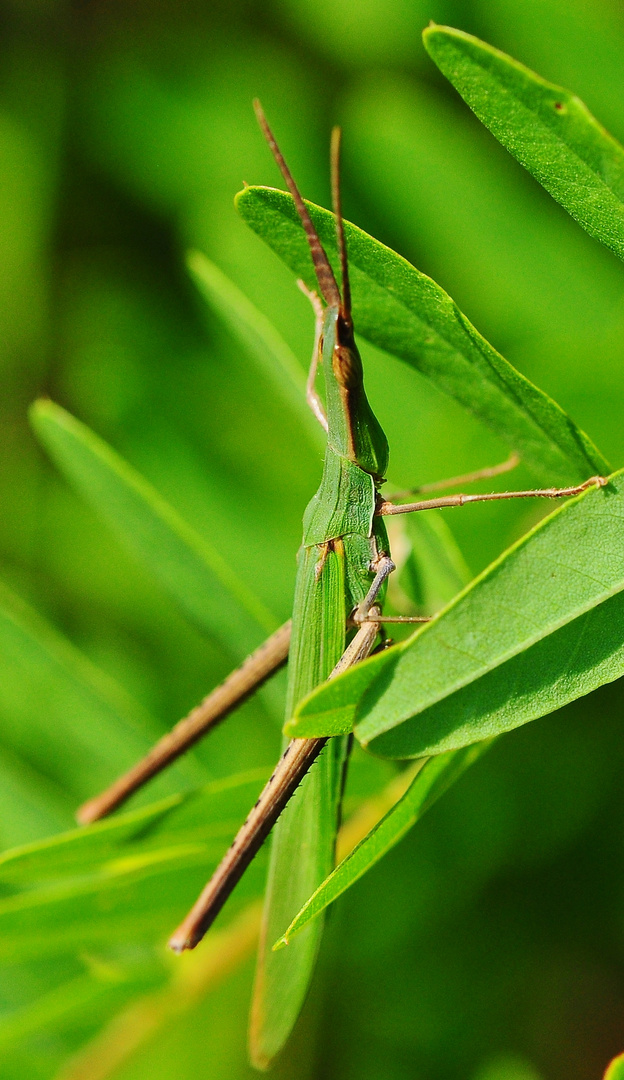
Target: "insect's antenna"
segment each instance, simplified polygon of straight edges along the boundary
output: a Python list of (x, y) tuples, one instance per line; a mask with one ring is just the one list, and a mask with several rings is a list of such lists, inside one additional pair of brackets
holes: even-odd
[(351, 323), (351, 297), (347, 254), (341, 205), (340, 164), (341, 132), (340, 127), (334, 127), (332, 131), (330, 156), (331, 168), (332, 203), (336, 221), (336, 227), (337, 241), (341, 267), (343, 300), (341, 309), (341, 313), (347, 322)]
[(313, 224), (306, 206), (277, 144), (258, 99), (255, 99), (253, 103), (257, 119), (293, 198), (307, 237), (319, 287), (328, 306), (342, 307), (339, 289), (330, 264)]

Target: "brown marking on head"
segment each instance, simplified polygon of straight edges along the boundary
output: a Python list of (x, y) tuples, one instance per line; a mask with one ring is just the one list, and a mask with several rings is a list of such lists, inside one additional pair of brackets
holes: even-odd
[(332, 367), (339, 389), (347, 430), (348, 454), (352, 461), (356, 459), (355, 435), (353, 428), (353, 416), (357, 413), (363, 384), (363, 372), (361, 359), (355, 344), (352, 325), (339, 314), (336, 323), (336, 341), (332, 356)]
[(361, 386), (362, 378), (362, 373), (361, 362), (358, 355), (354, 351), (348, 347), (338, 345), (334, 350), (332, 363), (335, 376), (338, 383), (342, 388), (351, 390)]
[(344, 320), (340, 313), (336, 321), (336, 342), (333, 352), (332, 363), (335, 376), (340, 386), (350, 390), (361, 386), (363, 381), (363, 370), (360, 356), (355, 343), (352, 325)]

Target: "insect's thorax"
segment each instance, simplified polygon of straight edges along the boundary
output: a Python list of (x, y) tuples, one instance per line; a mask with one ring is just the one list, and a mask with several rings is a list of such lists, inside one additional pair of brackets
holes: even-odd
[(375, 516), (377, 490), (388, 463), (388, 445), (384, 434), (369, 404), (364, 390), (362, 364), (350, 327), (346, 326), (335, 308), (327, 308), (325, 319), (322, 353), (322, 365), (325, 373), (328, 438), (321, 485), (305, 511), (303, 543), (305, 549), (341, 542), (346, 551), (351, 580), (347, 589), (356, 604), (362, 597), (370, 584), (370, 564), (381, 551), (388, 552), (387, 538), (382, 520)]

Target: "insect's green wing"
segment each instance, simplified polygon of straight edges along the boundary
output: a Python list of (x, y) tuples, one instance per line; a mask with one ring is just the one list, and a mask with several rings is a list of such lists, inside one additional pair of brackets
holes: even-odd
[[(304, 516), (304, 535), (295, 590), (286, 719), (290, 720), (299, 701), (328, 677), (345, 649), (347, 615), (366, 593), (373, 577), (370, 567), (374, 537), (380, 550), (388, 550), (383, 522), (374, 519), (376, 488), (372, 476), (361, 464), (380, 471), (387, 463), (387, 443), (364, 394), (361, 364), (351, 335), (347, 360), (352, 385), (347, 396), (339, 393), (332, 353), (337, 337), (330, 322), (337, 317), (329, 308), (326, 322), (324, 360), (329, 424), (328, 443), (322, 481)], [(313, 922), (286, 950), (271, 951), (302, 906), (332, 870), (346, 746), (345, 737), (331, 738), (293, 797), (274, 830), (269, 875), (252, 1010), (250, 1048), (253, 1063), (265, 1068), (287, 1040), (307, 993), (323, 928), (322, 918)]]
[[(264, 1069), (283, 1046), (298, 1016), (309, 985), (323, 927), (320, 919), (298, 937), (291, 948), (273, 953), (272, 946), (305, 902), (333, 868), (335, 839), (346, 739), (331, 739), (292, 798), (273, 831), (271, 857), (251, 1016), (250, 1051), (253, 1064)], [(326, 678), (344, 651), (346, 619), (346, 574), (344, 548), (342, 544), (327, 552), (319, 574), (319, 547), (303, 547), (300, 553), (293, 614), (293, 632), (289, 662), (288, 716), (301, 698)]]

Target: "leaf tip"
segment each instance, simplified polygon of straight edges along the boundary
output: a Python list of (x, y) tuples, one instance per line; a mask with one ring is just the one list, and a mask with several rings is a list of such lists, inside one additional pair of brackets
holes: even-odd
[(275, 942), (272, 947), (272, 952), (278, 952), (290, 944), (290, 940), (287, 932)]
[(249, 1054), (250, 1062), (253, 1068), (260, 1072), (266, 1072), (270, 1067), (272, 1059), (267, 1055), (252, 1045), (250, 1047)]
[(439, 24), (436, 23), (431, 19), (428, 24), (424, 29), (422, 33), (423, 40), (426, 41), (433, 36), (435, 36), (444, 30), (445, 28)]
[(236, 210), (240, 212), (240, 203), (246, 201), (249, 195), (252, 190), (252, 186), (245, 183), (242, 189), (235, 194), (234, 199), (234, 206)]
[(298, 718), (296, 716), (285, 723), (282, 729), (282, 734), (287, 737), (290, 738), (298, 737), (299, 733)]
[(32, 417), (36, 416), (40, 413), (44, 413), (48, 411), (49, 407), (52, 403), (48, 397), (41, 397), (34, 400), (29, 407), (29, 415)]
[(447, 26), (430, 21), (427, 27), (423, 30), (422, 37), (426, 49), (430, 52), (429, 44), (435, 45), (436, 43), (440, 44), (446, 40), (453, 39), (471, 39), (472, 35), (467, 34), (463, 31)]
[(53, 419), (58, 419), (63, 412), (60, 406), (59, 406), (48, 397), (41, 397), (34, 400), (31, 404), (28, 410), (28, 418), (31, 426), (35, 432), (39, 434), (43, 424), (48, 420)]

